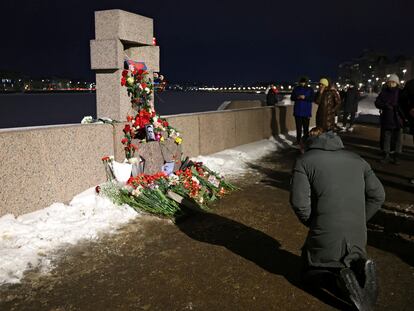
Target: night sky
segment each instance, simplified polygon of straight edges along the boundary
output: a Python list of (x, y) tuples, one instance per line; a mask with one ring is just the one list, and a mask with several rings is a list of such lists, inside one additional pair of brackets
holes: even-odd
[(153, 18), (155, 35), (161, 48), (161, 70), (170, 82), (245, 83), (263, 81), (292, 81), (303, 75), (316, 79), (323, 75), (335, 77), (338, 63), (359, 56), (364, 48), (375, 49), (391, 55), (405, 54), (414, 57), (414, 0), (338, 1), (222, 1), (156, 1), (122, 0), (18, 1), (1, 0), (0, 5), (0, 21), (2, 26), (0, 50), (0, 70), (18, 71), (32, 76), (54, 76), (94, 80), (94, 74), (90, 69), (89, 40), (94, 39), (94, 10), (121, 9)]

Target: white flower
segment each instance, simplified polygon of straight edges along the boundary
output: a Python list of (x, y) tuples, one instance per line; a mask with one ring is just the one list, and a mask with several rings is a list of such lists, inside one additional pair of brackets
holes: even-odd
[(147, 87), (144, 89), (146, 93), (150, 93), (150, 89)]
[(113, 156), (109, 156), (109, 160), (112, 161), (114, 161), (114, 156), (112, 155)]
[(157, 115), (153, 117), (154, 124), (155, 123), (159, 122), (158, 121), (158, 116)]
[(131, 192), (135, 190), (132, 186), (127, 184), (127, 185), (124, 186), (124, 189), (131, 193)]
[(179, 131), (178, 133), (177, 131), (176, 136), (179, 137), (180, 135)]
[(128, 159), (128, 163), (133, 164), (134, 164), (138, 163), (138, 159), (135, 157), (130, 158)]
[(132, 195), (136, 197), (140, 196), (142, 188), (140, 185), (139, 187), (138, 187), (132, 191)]
[(92, 123), (93, 119), (92, 116), (86, 116), (81, 120), (81, 124), (87, 124)]
[(173, 174), (169, 175), (169, 185), (175, 185), (179, 183), (179, 177), (177, 175)]
[(199, 180), (194, 176), (193, 175), (191, 179), (197, 183), (198, 184), (200, 184)]

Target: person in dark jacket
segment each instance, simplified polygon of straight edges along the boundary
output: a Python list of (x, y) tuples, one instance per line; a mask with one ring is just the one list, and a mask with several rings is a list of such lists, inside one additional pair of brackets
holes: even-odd
[[(391, 74), (386, 84), (378, 96), (375, 102), (375, 106), (380, 110), (380, 120), (381, 130), (383, 134), (383, 143), (384, 157), (380, 162), (387, 163), (398, 163), (398, 155), (402, 153), (402, 137), (403, 133), (402, 128), (402, 119), (400, 114), (399, 97), (400, 92), (399, 85), (399, 77), (395, 74)], [(395, 148), (391, 147), (395, 146)]]
[[(320, 128), (315, 128), (310, 131), (310, 136), (306, 144), (305, 153), (296, 160), (293, 171), (290, 200), (293, 209), (298, 218), (309, 230), (302, 252), (304, 264), (303, 278), (306, 284), (310, 284), (314, 286), (326, 286), (323, 281), (333, 280), (330, 286), (334, 286), (337, 280), (341, 280), (348, 290), (347, 294), (357, 306), (375, 303), (376, 295), (376, 279), (373, 261), (367, 259), (366, 249), (367, 239), (367, 231), (366, 222), (379, 210), (385, 199), (385, 193), (382, 185), (367, 162), (358, 155), (345, 150), (341, 138), (331, 131), (325, 132)], [(365, 274), (361, 279), (366, 278), (365, 284), (355, 281), (360, 279), (361, 274)], [(358, 296), (363, 297), (364, 301), (360, 301)]]
[(358, 110), (358, 103), (360, 98), (358, 89), (355, 87), (355, 83), (351, 81), (347, 90), (345, 94), (343, 102), (344, 102), (343, 109), (344, 112), (343, 117), (343, 121), (344, 131), (347, 131), (352, 132), (353, 130), (353, 125), (355, 120), (355, 116)]
[(271, 84), (268, 89), (267, 91), (266, 102), (268, 106), (270, 106), (275, 105), (278, 101), (278, 94), (279, 92), (275, 85)]
[(302, 137), (302, 128), (303, 130), (303, 138), (304, 142), (307, 138), (309, 133), (309, 123), (312, 113), (312, 103), (314, 95), (313, 89), (307, 85), (309, 80), (305, 77), (302, 77), (299, 82), (299, 85), (294, 88), (291, 95), (291, 99), (294, 103), (294, 115), (296, 126), (296, 144), (300, 144)]
[(326, 131), (330, 130), (334, 130), (336, 126), (335, 121), (336, 112), (339, 108), (341, 104), (341, 99), (339, 94), (332, 83), (331, 83), (325, 78), (321, 78), (319, 85), (319, 90), (315, 96), (315, 102), (318, 106), (316, 117), (316, 126), (321, 128)]
[[(414, 142), (414, 79), (407, 81), (400, 95), (400, 102), (404, 115), (408, 120), (410, 129), (409, 133), (413, 136), (413, 140)], [(414, 178), (409, 181), (413, 184), (414, 184)]]

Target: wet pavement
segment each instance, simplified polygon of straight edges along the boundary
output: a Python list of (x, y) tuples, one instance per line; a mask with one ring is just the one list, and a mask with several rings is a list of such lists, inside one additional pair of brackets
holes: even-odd
[[(301, 288), (299, 274), (301, 264), (299, 255), (307, 230), (297, 220), (288, 203), (290, 171), (298, 150), (288, 150), (281, 153), (275, 153), (251, 165), (252, 172), (236, 182), (243, 190), (233, 193), (211, 206), (211, 212), (191, 215), (174, 223), (169, 220), (148, 216), (144, 216), (121, 228), (117, 235), (103, 236), (98, 242), (86, 242), (60, 251), (55, 258), (55, 269), (46, 274), (35, 271), (27, 273), (21, 284), (9, 285), (0, 287), (0, 310), (210, 310), (329, 310), (346, 309), (346, 305), (325, 294), (310, 293)], [(414, 300), (414, 244), (409, 236), (387, 231), (380, 224), (370, 224), (368, 254), (376, 261), (379, 277), (380, 289), (377, 310), (413, 310)], [(376, 162), (380, 157), (373, 141), (361, 141), (354, 135), (343, 138), (349, 147), (364, 155), (378, 172), (386, 187), (387, 199), (391, 203), (409, 207), (414, 201), (414, 187), (408, 184), (406, 179), (414, 175), (413, 158), (414, 150), (409, 151), (400, 166), (383, 165)]]

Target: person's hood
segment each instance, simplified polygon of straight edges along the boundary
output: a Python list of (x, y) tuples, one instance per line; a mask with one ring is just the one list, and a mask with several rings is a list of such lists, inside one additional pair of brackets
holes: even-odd
[(307, 139), (305, 149), (307, 150), (316, 149), (320, 149), (328, 151), (334, 151), (343, 149), (344, 147), (343, 143), (341, 139), (338, 135), (331, 131), (324, 133), (316, 137), (310, 137)]

